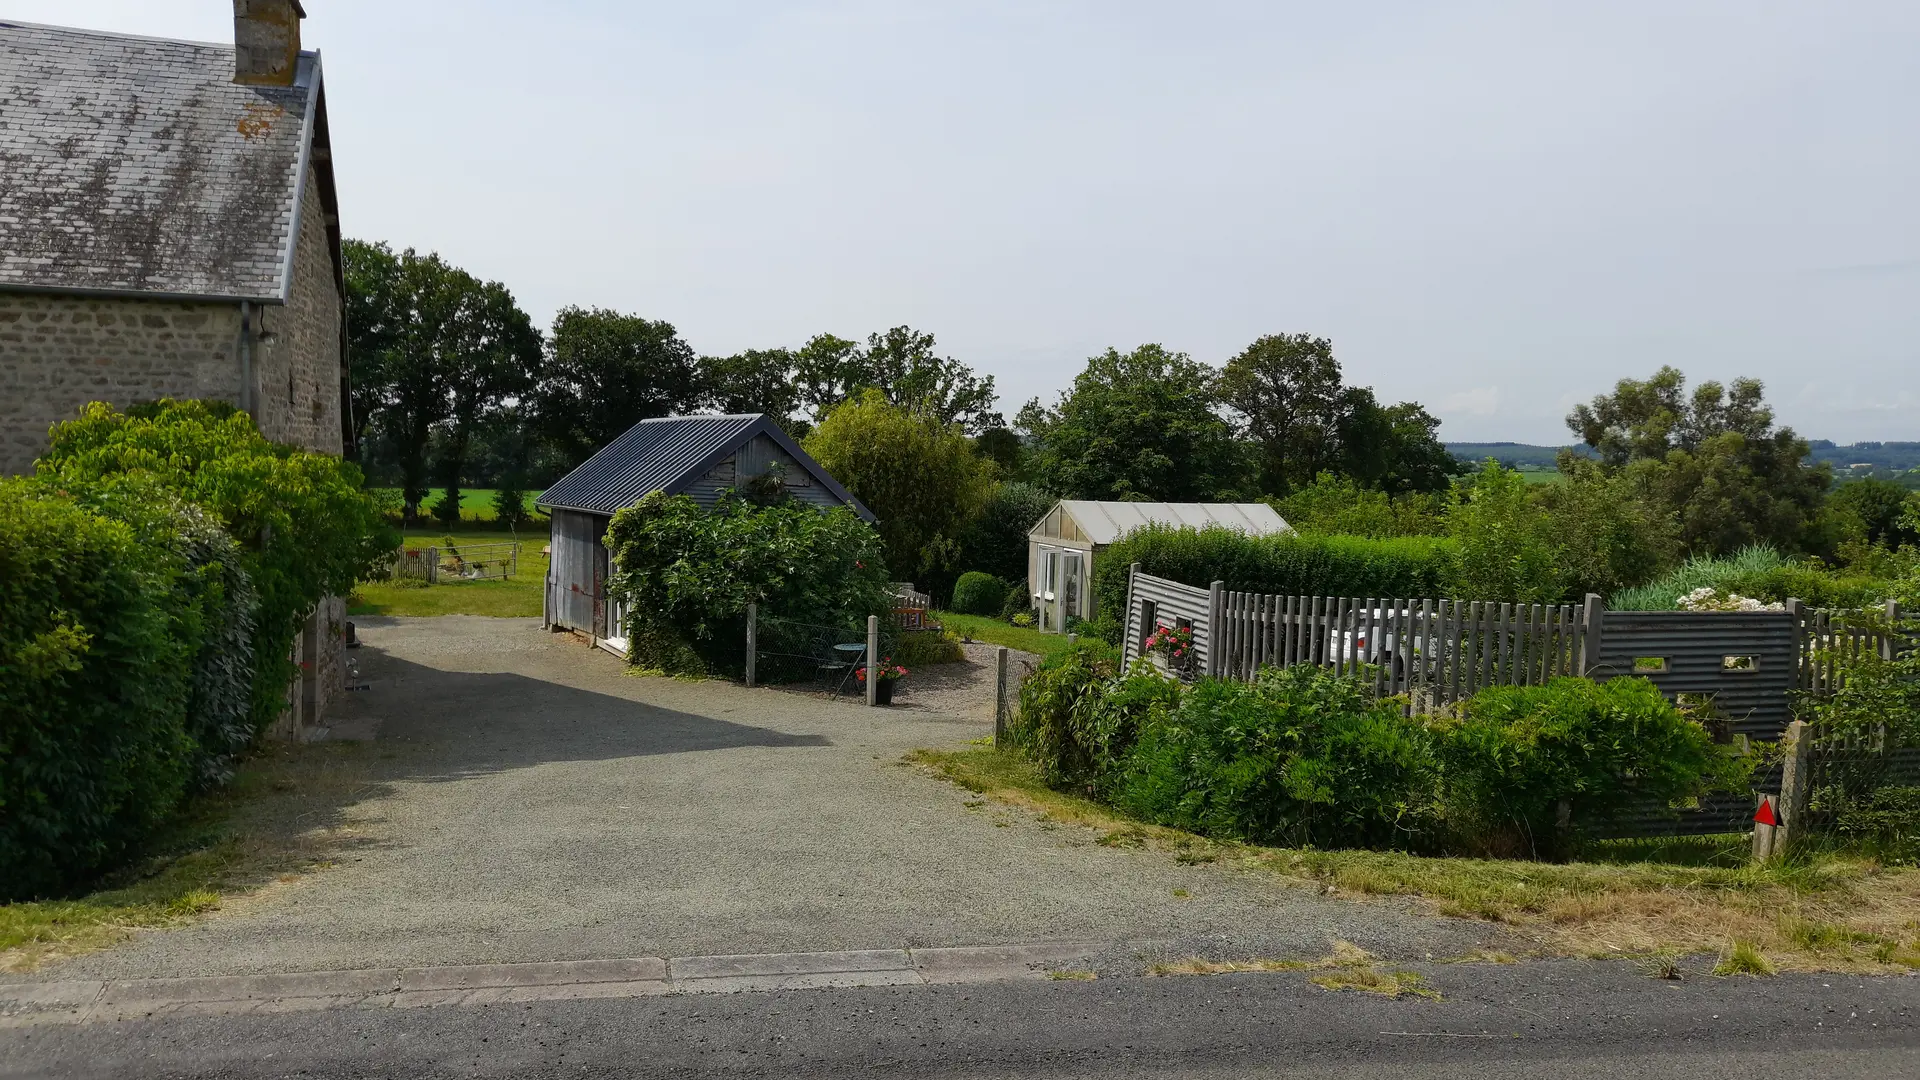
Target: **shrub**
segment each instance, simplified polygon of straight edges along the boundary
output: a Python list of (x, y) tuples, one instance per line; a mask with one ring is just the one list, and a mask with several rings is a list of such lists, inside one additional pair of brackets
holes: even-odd
[(1425, 842), (1432, 832), (1438, 764), (1427, 729), (1402, 717), (1396, 704), (1374, 700), (1359, 679), (1304, 665), (1264, 672), (1253, 685), (1205, 679), (1191, 687), (1172, 708), (1148, 716), (1114, 799), (1117, 805), (1141, 818), (1211, 836), (1269, 843), (1406, 848)]
[(972, 615), (991, 616), (996, 615), (1004, 605), (1009, 590), (1005, 582), (989, 574), (977, 571), (970, 571), (961, 575), (954, 588), (951, 609), (957, 613)]
[(196, 641), (187, 635), (196, 612), (180, 602), (179, 565), (166, 546), (147, 543), (126, 523), (106, 519), (39, 485), (19, 480), (0, 483), (0, 896), (10, 899), (43, 894), (103, 868), (169, 812), (187, 788), (193, 768), (193, 745), (185, 729)]
[(1033, 600), (1026, 579), (1022, 578), (1009, 586), (999, 610), (999, 617), (1011, 622), (1023, 615), (1027, 615), (1031, 623)]
[(530, 514), (527, 507), (525, 490), (512, 480), (503, 481), (503, 486), (496, 490), (492, 498), (492, 508), (496, 522), (505, 526), (515, 527), (525, 524), (530, 520)]
[(1351, 477), (1322, 472), (1312, 483), (1284, 497), (1267, 501), (1298, 532), (1378, 538), (1421, 535), (1445, 534), (1444, 503), (1440, 496), (1422, 491), (1393, 496), (1383, 491), (1363, 488)]
[(1646, 799), (1670, 805), (1731, 784), (1737, 778), (1734, 760), (1714, 744), (1706, 729), (1683, 714), (1646, 678), (1617, 678), (1601, 683), (1579, 678), (1558, 678), (1542, 686), (1488, 688), (1466, 701), (1460, 718), (1437, 723), (1444, 773), (1444, 810), (1455, 841), (1484, 854), (1562, 857), (1574, 838), (1559, 822), (1563, 802), (1572, 827), (1612, 818), (1628, 806)]
[(1608, 607), (1613, 610), (1653, 611), (1678, 609), (1680, 598), (1700, 588), (1713, 588), (1723, 592), (1732, 591), (1727, 587), (1733, 579), (1760, 575), (1792, 565), (1793, 560), (1766, 545), (1753, 545), (1727, 556), (1695, 556), (1650, 584), (1618, 591), (1608, 597)]
[(1096, 561), (1093, 586), (1100, 615), (1091, 631), (1116, 644), (1120, 636), (1120, 618), (1125, 610), (1129, 564), (1139, 562), (1143, 572), (1205, 589), (1213, 580), (1224, 580), (1231, 589), (1277, 594), (1409, 598), (1445, 596), (1455, 570), (1455, 544), (1443, 538), (1407, 537), (1377, 540), (1342, 536), (1291, 535), (1252, 537), (1227, 527), (1194, 528), (1147, 525), (1108, 547)]
[(1049, 658), (1022, 683), (1012, 736), (1039, 767), (1047, 783), (1092, 794), (1104, 794), (1116, 779), (1137, 735), (1142, 718), (1156, 708), (1170, 707), (1179, 695), (1179, 684), (1151, 673), (1123, 674), (1118, 651), (1098, 640), (1082, 640)]
[(914, 630), (902, 632), (890, 659), (910, 669), (933, 665), (964, 662), (965, 656), (960, 640), (950, 632), (931, 630)]
[(1519, 473), (1490, 460), (1470, 482), (1457, 485), (1448, 514), (1448, 532), (1458, 545), (1457, 587), (1463, 599), (1553, 603), (1563, 600), (1572, 575), (1562, 564), (1563, 552), (1552, 521), (1533, 506), (1527, 483)]
[(1028, 533), (1056, 502), (1055, 496), (1034, 485), (1016, 482), (996, 484), (975, 521), (962, 536), (960, 564), (973, 567), (1002, 579), (1023, 581), (1027, 578), (1029, 549)]
[(1822, 808), (1830, 812), (1835, 836), (1850, 847), (1867, 852), (1887, 863), (1895, 864), (1920, 862), (1920, 786), (1885, 786), (1855, 796), (1845, 797)]
[(240, 562), (258, 595), (253, 645), (252, 726), (259, 731), (279, 716), (295, 671), (290, 655), (296, 635), (321, 598), (348, 595), (356, 581), (389, 558), (399, 538), (382, 518), (378, 504), (363, 489), (359, 467), (334, 457), (267, 441), (244, 413), (220, 403), (165, 400), (121, 413), (101, 402), (88, 405), (79, 419), (54, 426), (48, 452), (37, 462), (37, 477), (55, 486), (108, 492), (120, 486), (161, 485), (216, 516), (239, 545)]
[(802, 651), (805, 642), (783, 642), (781, 635), (809, 635), (813, 626), (864, 637), (866, 616), (885, 613), (892, 607), (878, 534), (846, 506), (826, 511), (797, 501), (763, 508), (725, 494), (709, 511), (690, 498), (653, 493), (614, 516), (605, 539), (615, 571), (606, 588), (629, 602), (630, 659), (643, 666), (692, 675), (743, 668), (745, 607), (750, 601), (761, 605), (760, 641), (768, 651)]

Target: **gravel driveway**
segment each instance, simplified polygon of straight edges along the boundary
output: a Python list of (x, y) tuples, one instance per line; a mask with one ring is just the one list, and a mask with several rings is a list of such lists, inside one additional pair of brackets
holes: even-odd
[(455, 617), (360, 620), (359, 670), (372, 689), (349, 696), (336, 727), (374, 736), (356, 793), (328, 824), (355, 838), (333, 865), (239, 901), (202, 922), (43, 969), (40, 978), (130, 978), (469, 963), (1076, 941), (1114, 942), (1114, 955), (1319, 955), (1336, 936), (1391, 957), (1463, 954), (1493, 933), (1482, 924), (1425, 917), (1394, 903), (1352, 903), (1219, 866), (1182, 866), (1164, 854), (1099, 847), (1084, 830), (1051, 827), (1020, 813), (979, 805), (966, 792), (900, 762), (913, 747), (958, 745), (991, 732), (991, 702), (969, 707), (966, 677), (953, 672), (916, 707), (882, 710), (806, 695), (713, 682), (629, 677), (616, 657), (541, 630), (536, 620)]

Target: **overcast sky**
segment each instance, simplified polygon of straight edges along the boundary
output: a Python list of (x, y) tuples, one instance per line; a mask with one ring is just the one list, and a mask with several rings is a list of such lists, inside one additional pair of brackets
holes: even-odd
[[(1431, 408), (1449, 440), (1565, 441), (1569, 406), (1668, 362), (1695, 378), (1763, 377), (1782, 418), (1812, 438), (1920, 440), (1920, 2), (1801, 2), (1126, 3), (809, 3), (306, 0), (305, 46), (322, 50), (346, 233), (423, 249), (508, 286), (542, 326), (565, 304), (606, 306), (668, 320), (702, 354), (800, 342), (821, 330), (852, 337), (902, 322), (937, 334), (943, 350), (996, 377), (1008, 415), (1034, 394), (1051, 401), (1095, 351), (1154, 341), (1218, 365), (1262, 333), (1305, 331), (1331, 338), (1351, 381)], [(5, 17), (173, 37), (231, 40), (228, 0), (0, 0)]]

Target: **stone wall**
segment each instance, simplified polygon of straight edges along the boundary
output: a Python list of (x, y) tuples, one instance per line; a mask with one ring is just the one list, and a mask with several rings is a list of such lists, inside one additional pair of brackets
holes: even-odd
[(239, 311), (236, 305), (87, 298), (78, 296), (0, 293), (0, 475), (31, 472), (33, 460), (45, 449), (51, 424), (76, 417), (86, 403), (102, 399), (120, 406), (166, 397), (216, 399), (239, 404)]
[(255, 414), (262, 432), (272, 439), (338, 455), (342, 452), (342, 409), (340, 379), (342, 305), (315, 175), (310, 169), (295, 257), (293, 282), (287, 305), (260, 308), (261, 329), (273, 336), (256, 346), (254, 359), (259, 404)]

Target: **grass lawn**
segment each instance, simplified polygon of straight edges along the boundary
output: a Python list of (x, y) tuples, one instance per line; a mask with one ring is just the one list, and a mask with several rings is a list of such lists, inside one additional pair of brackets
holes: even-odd
[(950, 631), (969, 636), (976, 640), (1050, 657), (1068, 647), (1067, 635), (1041, 632), (1030, 628), (1016, 627), (996, 618), (934, 611), (933, 616)]
[(190, 801), (149, 846), (144, 857), (86, 891), (58, 899), (0, 904), (0, 971), (27, 971), (52, 958), (95, 950), (125, 939), (136, 929), (177, 925), (221, 906), (226, 899), (294, 880), (301, 872), (326, 866), (340, 847), (352, 844), (351, 831), (339, 825), (337, 809), (364, 791), (358, 759), (373, 751), (367, 744), (324, 743), (295, 746), (268, 744), (242, 765), (230, 786)]
[[(461, 502), (463, 522), (490, 523), (495, 520), (493, 501), (496, 489), (462, 489)], [(430, 507), (442, 498), (443, 492), (439, 489), (433, 489), (422, 502), (422, 514), (430, 514)], [(525, 504), (530, 514), (534, 512), (534, 501), (541, 491), (529, 491), (525, 497)], [(399, 488), (371, 488), (372, 492), (390, 493), (396, 500), (402, 496)]]
[(1749, 863), (1744, 835), (1594, 843), (1577, 862), (1555, 864), (1510, 860), (1428, 857), (1393, 852), (1294, 850), (1218, 841), (1126, 818), (1107, 806), (1046, 788), (1029, 762), (1016, 753), (983, 747), (958, 751), (916, 751), (910, 758), (975, 793), (1035, 812), (1046, 819), (1096, 830), (1101, 845), (1169, 850), (1180, 862), (1213, 863), (1276, 874), (1357, 898), (1400, 894), (1422, 898), (1436, 913), (1506, 924), (1534, 945), (1536, 955), (1645, 958), (1650, 964), (1677, 954), (1757, 955), (1777, 968), (1897, 973), (1920, 969), (1920, 868), (1887, 868), (1865, 859), (1819, 854), (1760, 868)]
[[(348, 615), (430, 616), (460, 614), (508, 617), (536, 617), (541, 615), (549, 557), (541, 552), (549, 539), (544, 525), (519, 531), (519, 571), (513, 578), (447, 582), (433, 585), (384, 581), (361, 583), (348, 601)], [(508, 531), (463, 530), (454, 537), (456, 544), (505, 542), (516, 538)], [(408, 531), (403, 538), (408, 547), (443, 546), (443, 531)]]

